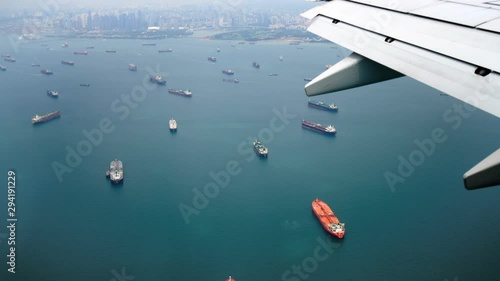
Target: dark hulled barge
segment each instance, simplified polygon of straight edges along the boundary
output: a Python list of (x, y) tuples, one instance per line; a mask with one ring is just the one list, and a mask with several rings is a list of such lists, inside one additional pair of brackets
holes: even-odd
[(60, 117), (60, 111), (55, 111), (42, 116), (36, 115), (32, 118), (32, 124), (37, 124), (45, 122)]
[(335, 135), (336, 133), (336, 128), (331, 125), (325, 127), (320, 124), (310, 122), (303, 120), (302, 122), (302, 126), (303, 128), (318, 132), (330, 135)]

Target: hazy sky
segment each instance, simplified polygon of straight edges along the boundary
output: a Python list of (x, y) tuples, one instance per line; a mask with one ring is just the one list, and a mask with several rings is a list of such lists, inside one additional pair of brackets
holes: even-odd
[(210, 3), (222, 6), (235, 7), (253, 7), (262, 8), (266, 7), (275, 8), (287, 8), (293, 10), (306, 10), (316, 4), (302, 0), (207, 0), (121, 0), (23, 0), (9, 1), (1, 0), (0, 6), (0, 10), (29, 9), (47, 9), (54, 10), (54, 7), (58, 7), (55, 9), (74, 8), (78, 7), (85, 8), (93, 8), (95, 9), (113, 7), (121, 8), (158, 7), (167, 7), (178, 6), (186, 4), (206, 4)]

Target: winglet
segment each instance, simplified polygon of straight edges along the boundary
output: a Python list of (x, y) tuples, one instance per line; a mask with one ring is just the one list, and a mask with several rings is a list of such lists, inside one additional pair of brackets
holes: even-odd
[(352, 53), (352, 54), (336, 64), (315, 78), (305, 86), (305, 91), (307, 96), (319, 95), (357, 87), (379, 82), (396, 78), (403, 76), (403, 74), (360, 55), (356, 53)]
[(466, 189), (470, 190), (487, 187), (493, 186), (500, 185), (500, 149), (499, 149), (490, 155), (464, 174), (464, 184)]

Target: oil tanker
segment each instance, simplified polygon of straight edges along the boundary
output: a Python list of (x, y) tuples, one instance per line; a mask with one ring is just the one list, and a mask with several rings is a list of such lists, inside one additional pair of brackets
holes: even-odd
[(345, 224), (340, 222), (340, 220), (335, 215), (329, 206), (324, 202), (316, 198), (312, 203), (312, 209), (314, 213), (326, 231), (335, 236), (339, 238), (343, 238), (345, 233)]
[(36, 124), (44, 122), (60, 117), (60, 111), (55, 111), (42, 116), (36, 115), (32, 118), (32, 124)]

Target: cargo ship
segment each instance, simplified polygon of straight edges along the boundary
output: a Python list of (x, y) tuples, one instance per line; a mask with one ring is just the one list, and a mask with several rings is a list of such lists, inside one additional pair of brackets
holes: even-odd
[(55, 98), (58, 98), (58, 92), (53, 90), (48, 89), (46, 92), (48, 96)]
[(338, 106), (334, 104), (331, 104), (329, 105), (325, 103), (319, 101), (315, 101), (309, 100), (308, 103), (309, 106), (315, 108), (321, 109), (323, 110), (334, 111), (338, 111)]
[(252, 65), (253, 67), (259, 69), (260, 68), (260, 64), (256, 62), (253, 62)]
[(223, 82), (240, 83), (239, 82), (239, 80), (238, 79), (234, 79), (230, 78), (231, 79), (225, 79), (224, 77)]
[(2, 71), (6, 71), (6, 67), (5, 67), (1, 65), (0, 66), (0, 70)]
[(80, 84), (80, 86), (87, 87), (91, 86), (89, 85), (91, 84)]
[(166, 80), (163, 79), (162, 76), (156, 75), (151, 75), (150, 77), (150, 81), (157, 84), (161, 85), (165, 85), (166, 84)]
[(170, 131), (174, 132), (177, 131), (177, 124), (176, 120), (174, 120), (173, 118), (169, 120), (169, 127)]
[(278, 76), (278, 74), (276, 73), (270, 73), (269, 76)]
[(137, 71), (137, 66), (134, 64), (129, 64), (128, 69), (131, 71)]
[(32, 118), (32, 124), (36, 124), (44, 122), (60, 117), (60, 111), (55, 111), (42, 116), (36, 115)]
[(86, 55), (89, 53), (86, 51), (75, 51), (74, 54), (77, 55)]
[(50, 70), (48, 69), (42, 69), (40, 72), (43, 74), (47, 75), (51, 75), (54, 73)]
[(217, 61), (216, 57), (210, 56), (212, 57), (208, 57), (207, 59), (212, 62), (216, 62)]
[(63, 60), (62, 59), (61, 63), (67, 65), (74, 65), (74, 62), (73, 61)]
[(310, 130), (327, 134), (331, 135), (335, 135), (336, 133), (336, 128), (331, 125), (325, 127), (320, 124), (318, 124), (310, 122), (303, 120), (302, 123), (302, 127)]
[(11, 62), (16, 62), (16, 59), (9, 56), (9, 57), (4, 58), (4, 61)]
[(268, 158), (268, 150), (261, 142), (256, 139), (256, 140), (253, 141), (253, 144), (254, 150), (259, 156)]
[(109, 177), (112, 182), (116, 184), (122, 182), (124, 177), (123, 166), (123, 165), (122, 161), (116, 159), (112, 161), (111, 160), (110, 167), (106, 172), (106, 176)]
[(116, 53), (116, 50), (106, 50), (106, 53)]
[(335, 215), (329, 206), (324, 202), (316, 198), (312, 203), (312, 209), (314, 213), (326, 231), (338, 238), (343, 238), (345, 233), (345, 224), (340, 222), (340, 220)]
[(9, 58), (12, 56), (8, 54), (2, 54), (1, 57), (4, 58)]
[(89, 46), (87, 47), (85, 48), (87, 49), (94, 49), (94, 46)]
[(142, 43), (143, 46), (156, 46), (156, 43)]
[(33, 62), (32, 67), (40, 67), (40, 64), (34, 64)]
[(169, 89), (168, 92), (172, 94), (183, 96), (190, 97), (192, 97), (192, 92), (189, 90), (179, 90)]
[(170, 53), (174, 51), (170, 48), (168, 49), (166, 49), (158, 50), (159, 53)]
[(233, 71), (229, 69), (224, 69), (226, 70), (222, 70), (222, 73), (228, 75), (234, 75), (234, 72)]

